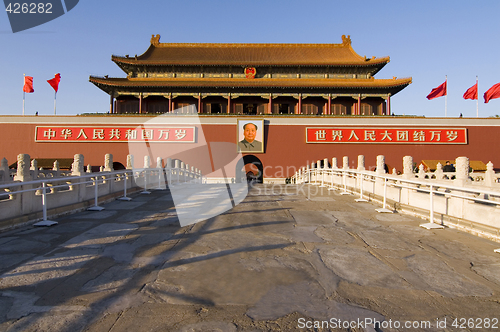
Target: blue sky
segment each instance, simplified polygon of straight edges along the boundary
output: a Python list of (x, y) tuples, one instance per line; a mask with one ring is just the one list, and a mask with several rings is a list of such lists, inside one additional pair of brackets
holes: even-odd
[(23, 32), (12, 33), (6, 13), (0, 14), (0, 39), (2, 65), (0, 69), (0, 115), (22, 114), (23, 74), (33, 76), (35, 93), (26, 95), (26, 114), (52, 115), (54, 92), (46, 80), (53, 78), (55, 73), (61, 73), (61, 81), (57, 98), (58, 114), (70, 115), (91, 112), (107, 112), (109, 108), (109, 96), (87, 81), (90, 75), (127, 76), (110, 59), (112, 55), (141, 54), (149, 47), (151, 34), (161, 34), (161, 42), (209, 42), (262, 43), (340, 43), (342, 34), (351, 36), (353, 49), (362, 56), (391, 56), (391, 61), (375, 78), (412, 77), (413, 83), (390, 100), (394, 114), (444, 116), (445, 97), (427, 101), (426, 95), (448, 77), (448, 116), (455, 117), (462, 113), (464, 117), (476, 117), (476, 101), (462, 99), (462, 94), (479, 79), (479, 114), (484, 117), (500, 115), (500, 99), (494, 99), (485, 105), (482, 96), (487, 89), (500, 81), (500, 45), (498, 41), (500, 0), (466, 1), (383, 1), (353, 0), (349, 1), (239, 0), (188, 0), (180, 1), (80, 0), (79, 4), (68, 13), (50, 22)]

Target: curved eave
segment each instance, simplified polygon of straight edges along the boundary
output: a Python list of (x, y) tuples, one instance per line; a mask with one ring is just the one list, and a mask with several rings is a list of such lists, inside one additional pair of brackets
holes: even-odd
[(394, 94), (398, 92), (413, 82), (411, 78), (389, 79), (239, 79), (235, 78), (229, 79), (210, 78), (198, 79), (193, 79), (175, 78), (171, 79), (115, 78), (103, 78), (90, 76), (89, 81), (108, 93), (113, 90), (168, 89), (233, 89), (284, 89), (332, 89), (387, 90)]
[(200, 66), (239, 66), (243, 67), (250, 66), (287, 67), (295, 66), (308, 67), (318, 67), (322, 66), (335, 67), (355, 67), (378, 66), (381, 68), (390, 62), (390, 57), (387, 57), (357, 61), (342, 62), (318, 61), (313, 63), (309, 61), (284, 62), (258, 61), (253, 61), (249, 60), (245, 61), (230, 61), (222, 59), (221, 60), (199, 61), (187, 62), (170, 60), (172, 61), (153, 61), (122, 57), (116, 56), (112, 56), (112, 61), (122, 68), (122, 66), (140, 67), (143, 66)]

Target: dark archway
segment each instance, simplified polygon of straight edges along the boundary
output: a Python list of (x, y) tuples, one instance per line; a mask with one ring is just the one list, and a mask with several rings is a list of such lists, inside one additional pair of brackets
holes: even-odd
[(123, 170), (127, 168), (121, 163), (119, 162), (113, 162), (113, 169), (116, 170)]
[[(246, 155), (236, 164), (236, 182), (240, 182), (244, 179), (248, 179), (248, 172), (252, 172), (253, 172), (254, 176), (255, 182), (259, 183), (263, 183), (263, 176), (264, 172), (262, 163), (259, 158), (253, 155)], [(252, 171), (252, 168), (256, 170)]]

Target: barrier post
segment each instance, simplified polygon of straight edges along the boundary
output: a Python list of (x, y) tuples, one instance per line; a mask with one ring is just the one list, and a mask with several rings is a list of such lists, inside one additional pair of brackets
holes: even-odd
[(129, 201), (133, 199), (129, 197), (127, 197), (127, 186), (128, 174), (126, 172), (123, 174), (124, 190), (124, 196), (120, 198), (117, 199), (123, 201)]
[(433, 186), (431, 183), (430, 188), (430, 193), (429, 191), (430, 199), (430, 208), (429, 206), (430, 214), (430, 221), (429, 223), (421, 224), (418, 226), (428, 229), (442, 229), (445, 227), (444, 226), (434, 223), (434, 215), (433, 196)]
[(105, 209), (105, 208), (98, 205), (98, 186), (99, 182), (98, 175), (96, 175), (95, 178), (94, 189), (95, 187), (95, 205), (87, 209), (89, 211), (101, 211)]
[(394, 213), (394, 211), (386, 208), (387, 190), (387, 178), (384, 177), (384, 188), (383, 203), (383, 207), (381, 208), (376, 209), (377, 212), (382, 213)]
[(47, 187), (46, 186), (46, 182), (42, 182), (42, 202), (43, 216), (43, 220), (34, 224), (34, 226), (50, 226), (58, 224), (58, 222), (50, 220), (47, 219), (47, 202), (46, 191)]

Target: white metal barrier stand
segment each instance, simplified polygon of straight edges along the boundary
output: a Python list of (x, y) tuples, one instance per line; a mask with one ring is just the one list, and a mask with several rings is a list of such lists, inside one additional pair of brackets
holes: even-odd
[(368, 202), (368, 200), (364, 199), (363, 196), (363, 188), (364, 176), (361, 172), (359, 175), (360, 179), (360, 197), (354, 200), (357, 202)]
[(387, 190), (387, 180), (388, 179), (384, 178), (384, 192), (383, 203), (383, 207), (381, 208), (376, 209), (377, 212), (382, 213), (394, 213), (394, 211), (386, 208)]
[(129, 201), (133, 199), (129, 197), (127, 197), (127, 186), (128, 174), (124, 173), (123, 175), (124, 189), (124, 196), (120, 198), (117, 199), (123, 201)]
[(345, 170), (342, 172), (343, 180), (343, 192), (340, 193), (340, 195), (350, 195), (349, 191), (348, 193), (347, 190), (346, 175), (347, 177)]
[(146, 169), (144, 172), (144, 190), (139, 194), (151, 194), (151, 192), (147, 190), (148, 175), (148, 171)]
[(58, 222), (49, 220), (47, 220), (47, 204), (46, 191), (47, 187), (45, 182), (43, 182), (42, 185), (42, 200), (43, 216), (43, 220), (34, 224), (34, 226), (50, 226), (58, 224)]
[(330, 191), (331, 191), (335, 190), (334, 185), (334, 181), (333, 176), (334, 178), (334, 172), (332, 168), (330, 171), (331, 175), (331, 179), (330, 186), (328, 189)]
[(97, 174), (95, 177), (95, 181), (94, 185), (95, 189), (95, 205), (87, 209), (89, 211), (101, 211), (105, 209), (105, 208), (98, 205), (98, 190), (99, 180)]
[(326, 170), (324, 167), (321, 172), (322, 174), (321, 186), (319, 187), (327, 187), (324, 182), (325, 182), (324, 179)]
[(429, 191), (430, 199), (430, 222), (428, 223), (422, 224), (418, 226), (428, 229), (442, 229), (445, 227), (444, 226), (437, 224), (434, 223), (434, 216), (433, 197), (433, 186), (431, 183), (430, 188), (430, 193)]

